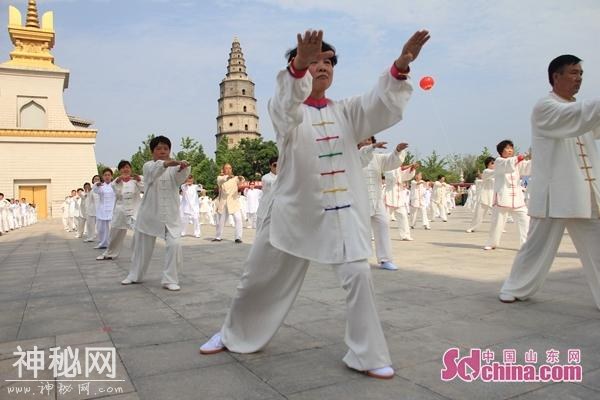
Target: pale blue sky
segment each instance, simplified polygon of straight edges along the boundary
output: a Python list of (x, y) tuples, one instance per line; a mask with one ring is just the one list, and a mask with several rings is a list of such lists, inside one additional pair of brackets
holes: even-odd
[[(378, 74), (388, 67), (399, 53), (404, 42), (415, 30), (427, 28), (433, 36), (411, 70), (416, 89), (406, 111), (404, 121), (380, 135), (380, 139), (391, 142), (408, 141), (412, 151), (423, 157), (435, 149), (440, 153), (478, 153), (485, 145), (492, 149), (499, 140), (511, 137), (522, 150), (529, 146), (529, 115), (535, 101), (549, 91), (546, 74), (547, 63), (558, 54), (571, 53), (584, 59), (584, 84), (578, 98), (583, 99), (600, 95), (600, 53), (596, 42), (600, 36), (600, 0), (466, 1), (425, 0), (419, 1), (359, 0), (266, 0), (254, 1), (232, 0), (37, 0), (40, 14), (48, 10), (55, 12), (56, 45), (53, 51), (57, 64), (71, 71), (70, 86), (64, 94), (68, 113), (94, 121), (99, 132), (96, 147), (97, 161), (111, 165), (132, 155), (149, 133), (166, 134), (177, 144), (183, 135), (197, 138), (210, 156), (214, 153), (219, 82), (225, 77), (227, 60), (233, 36), (239, 37), (247, 62), (248, 72), (256, 85), (261, 132), (266, 140), (274, 140), (273, 129), (266, 111), (266, 104), (274, 89), (276, 71), (285, 66), (284, 52), (294, 45), (296, 33), (309, 28), (324, 29), (326, 40), (336, 46), (339, 56), (334, 83), (327, 96), (334, 99), (362, 93), (373, 85)], [(0, 18), (3, 28), (0, 44), (1, 58), (5, 61), (12, 49), (6, 29), (8, 4), (15, 5), (25, 12), (27, 0), (1, 0)], [(429, 93), (417, 88), (419, 77), (432, 75), (438, 83)]]

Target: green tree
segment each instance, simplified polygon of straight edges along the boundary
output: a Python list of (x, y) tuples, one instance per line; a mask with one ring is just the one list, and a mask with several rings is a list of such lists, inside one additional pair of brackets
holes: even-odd
[(205, 153), (201, 144), (199, 144), (197, 140), (189, 137), (183, 137), (180, 144), (181, 150), (176, 155), (176, 159), (181, 160), (185, 160), (189, 162), (191, 166), (191, 173), (197, 183), (202, 184), (209, 194), (212, 195), (216, 186), (216, 178), (218, 174), (218, 169), (214, 161), (208, 158)]
[(277, 149), (276, 144), (272, 141), (263, 142), (262, 138), (254, 139), (242, 139), (236, 147), (229, 149), (227, 143), (227, 138), (223, 137), (218, 144), (216, 154), (216, 164), (219, 168), (226, 163), (231, 164), (235, 174), (243, 176), (249, 180), (256, 180), (269, 171), (268, 159), (277, 155)]
[(132, 155), (130, 160), (132, 168), (134, 174), (143, 174), (143, 166), (145, 162), (152, 160), (152, 153), (150, 150), (150, 142), (155, 136), (154, 134), (150, 134), (145, 141), (142, 142), (142, 146), (138, 147), (138, 151)]
[[(111, 169), (112, 171), (112, 168), (102, 163), (97, 163), (97, 167), (98, 175), (102, 176), (102, 171), (107, 168)], [(90, 178), (91, 180), (91, 177)]]
[(414, 154), (407, 150), (406, 151), (406, 156), (404, 161), (403, 164), (406, 165), (412, 164), (418, 161), (418, 157)]
[(446, 168), (448, 163), (445, 157), (441, 157), (434, 149), (431, 154), (425, 158), (420, 161), (421, 166), (420, 171), (422, 174), (424, 179), (428, 179), (434, 182), (440, 174), (446, 176), (446, 180), (450, 182), (454, 179)]

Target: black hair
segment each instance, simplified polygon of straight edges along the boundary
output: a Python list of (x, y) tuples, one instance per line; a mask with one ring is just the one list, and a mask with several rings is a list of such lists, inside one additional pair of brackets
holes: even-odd
[(2, 193), (0, 193), (0, 196), (4, 197), (4, 194)]
[(271, 157), (269, 160), (269, 165), (273, 165), (272, 164), (277, 162), (278, 160), (278, 156), (273, 156), (275, 157)]
[(84, 190), (83, 188), (79, 188), (78, 187), (77, 192), (81, 191), (85, 191)]
[(102, 171), (102, 175), (103, 175), (107, 172), (111, 172), (110, 173), (112, 177), (113, 173), (112, 169), (108, 168), (104, 168)]
[(371, 136), (370, 139), (372, 143), (373, 144), (377, 143), (376, 142), (376, 140), (375, 136)]
[(509, 146), (513, 147), (514, 149), (514, 145), (512, 141), (507, 139), (508, 140), (504, 140), (498, 143), (496, 147), (498, 154), (500, 154), (501, 155), (505, 148)]
[(441, 178), (445, 178), (445, 176), (441, 174), (439, 176), (438, 174), (437, 180), (440, 180)]
[(85, 189), (86, 184), (87, 185), (91, 187), (91, 184), (89, 182), (85, 182), (83, 186)]
[(557, 57), (551, 61), (548, 67), (548, 76), (550, 84), (553, 86), (554, 84), (553, 73), (563, 73), (566, 66), (579, 64), (583, 60), (573, 55), (562, 55)]
[(495, 158), (490, 156), (491, 157), (487, 157), (484, 161), (484, 164), (486, 168), (490, 165), (489, 164), (495, 161)]
[(118, 164), (117, 169), (120, 171), (123, 167), (128, 166), (131, 168), (132, 168), (132, 166), (130, 162), (126, 160), (121, 160)]
[(93, 176), (91, 181), (93, 182), (94, 180), (94, 178), (98, 177), (99, 180), (101, 180), (101, 176), (99, 175), (95, 175)]
[(150, 149), (152, 153), (159, 143), (161, 143), (166, 144), (168, 147), (170, 151), (171, 147), (171, 143), (170, 139), (164, 136), (160, 135), (153, 138), (151, 140), (149, 144)]
[[(331, 60), (332, 66), (336, 65), (338, 60), (337, 57), (335, 48), (331, 45), (324, 41), (322, 41), (322, 45), (321, 50), (323, 52), (329, 51), (333, 51), (334, 55), (328, 60)], [(297, 47), (287, 51), (285, 55), (289, 64), (292, 60), (292, 59), (296, 57), (297, 53)]]

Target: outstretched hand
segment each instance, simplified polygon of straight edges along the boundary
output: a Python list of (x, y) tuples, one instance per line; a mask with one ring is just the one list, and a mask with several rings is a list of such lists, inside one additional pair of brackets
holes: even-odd
[(372, 146), (374, 148), (386, 149), (387, 142), (375, 142), (377, 143), (373, 143)]
[(409, 64), (417, 58), (422, 48), (426, 42), (430, 39), (430, 33), (426, 30), (421, 30), (412, 35), (405, 44), (402, 50), (402, 52), (398, 59), (395, 60), (395, 65), (398, 70), (403, 71), (409, 71)]
[(322, 48), (323, 30), (315, 31), (307, 30), (303, 37), (299, 32), (297, 35), (297, 54), (293, 61), (293, 67), (297, 70), (304, 70), (312, 63), (324, 59), (332, 58), (334, 56), (334, 52), (330, 50), (323, 52), (321, 50)]
[(396, 148), (396, 152), (400, 152), (407, 148), (408, 148), (408, 143), (399, 143)]

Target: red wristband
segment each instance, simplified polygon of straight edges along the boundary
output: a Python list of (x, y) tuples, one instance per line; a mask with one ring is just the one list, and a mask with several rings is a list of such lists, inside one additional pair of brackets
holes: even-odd
[(409, 72), (410, 74), (410, 67), (408, 67), (408, 70), (404, 72), (399, 70), (396, 66), (394, 61), (390, 70), (391, 75), (396, 79), (401, 80), (406, 80), (408, 77)]
[(288, 72), (295, 78), (299, 79), (304, 77), (305, 75), (308, 70), (308, 68), (301, 70), (297, 70), (293, 65), (294, 59), (292, 59), (289, 63), (287, 67)]

